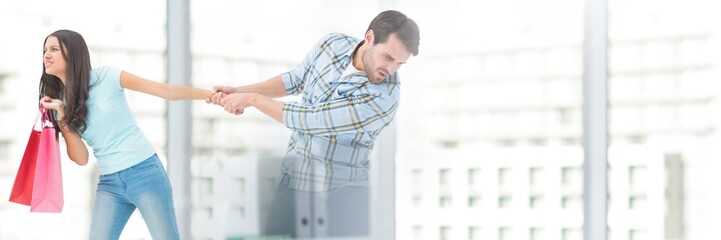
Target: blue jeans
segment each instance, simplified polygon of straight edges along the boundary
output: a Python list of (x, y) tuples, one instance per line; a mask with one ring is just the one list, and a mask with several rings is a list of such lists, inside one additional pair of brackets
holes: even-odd
[(118, 239), (129, 218), (136, 208), (139, 209), (153, 239), (160, 240), (173, 239), (180, 239), (177, 226), (171, 186), (166, 173), (156, 154), (144, 161), (124, 170), (114, 173), (100, 176), (91, 220), (89, 239), (93, 240)]

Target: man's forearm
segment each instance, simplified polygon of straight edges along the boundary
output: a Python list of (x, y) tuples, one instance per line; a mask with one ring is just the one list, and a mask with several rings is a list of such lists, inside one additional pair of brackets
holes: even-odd
[(276, 98), (283, 97), (287, 95), (286, 91), (285, 86), (279, 74), (276, 76), (262, 82), (257, 83), (249, 85), (243, 86), (238, 87), (237, 92), (242, 93), (256, 93), (272, 98)]
[(267, 96), (260, 94), (254, 94), (250, 100), (250, 104), (262, 112), (282, 124), (282, 113), (283, 107), (285, 103), (273, 99)]

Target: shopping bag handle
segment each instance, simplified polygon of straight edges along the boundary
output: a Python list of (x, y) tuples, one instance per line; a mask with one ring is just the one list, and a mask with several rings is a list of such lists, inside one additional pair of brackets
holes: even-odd
[(43, 104), (39, 104), (38, 114), (37, 112), (36, 117), (33, 123), (32, 130), (37, 131), (39, 131), (40, 130), (37, 130), (38, 122), (38, 121), (43, 114), (44, 116), (44, 110), (45, 108), (41, 105)]
[(49, 115), (53, 113), (52, 112), (41, 104), (39, 104), (39, 109), (34, 122), (32, 129), (36, 131), (41, 131), (37, 129), (38, 123), (38, 119), (40, 119), (40, 128), (53, 127), (55, 127), (54, 126), (51, 119), (54, 119)]

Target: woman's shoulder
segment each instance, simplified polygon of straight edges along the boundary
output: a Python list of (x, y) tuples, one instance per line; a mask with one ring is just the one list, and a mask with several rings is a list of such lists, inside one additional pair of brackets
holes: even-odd
[(91, 70), (91, 74), (106, 74), (117, 71), (118, 71), (119, 73), (120, 69), (110, 66), (104, 65), (100, 65), (102, 66), (94, 67)]
[(104, 81), (106, 79), (114, 79), (119, 81), (121, 70), (121, 69), (109, 66), (108, 66), (102, 65), (104, 66), (95, 67), (91, 69), (90, 78), (90, 83), (91, 85), (95, 85), (96, 83)]

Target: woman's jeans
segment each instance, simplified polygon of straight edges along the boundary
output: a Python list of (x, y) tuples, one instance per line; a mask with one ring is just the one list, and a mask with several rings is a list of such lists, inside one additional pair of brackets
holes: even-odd
[(180, 239), (177, 226), (171, 186), (165, 171), (156, 154), (144, 161), (124, 170), (114, 173), (100, 176), (91, 220), (89, 239), (95, 240), (118, 239), (129, 218), (136, 208), (139, 209), (153, 239), (160, 240), (173, 239)]

